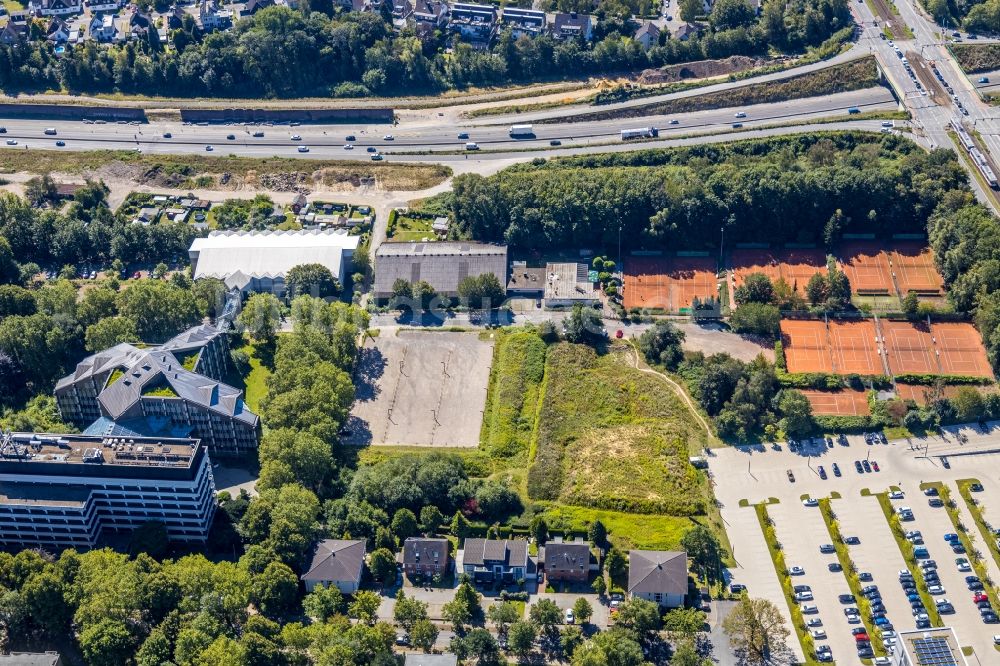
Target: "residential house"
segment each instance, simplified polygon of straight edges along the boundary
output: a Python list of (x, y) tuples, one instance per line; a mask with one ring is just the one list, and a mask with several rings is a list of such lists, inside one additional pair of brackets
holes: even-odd
[(257, 11), (274, 5), (274, 0), (249, 0), (241, 11), (241, 17), (246, 17), (254, 15)]
[(661, 606), (673, 608), (682, 606), (688, 591), (688, 577), (687, 554), (683, 551), (657, 551), (633, 550), (629, 553), (629, 570), (628, 591), (630, 598), (640, 598), (655, 602)]
[(65, 662), (61, 658), (60, 653), (53, 651), (47, 651), (43, 653), (13, 652), (9, 654), (0, 654), (0, 666), (64, 666)]
[(697, 26), (689, 23), (682, 23), (673, 33), (673, 38), (683, 41), (687, 41), (690, 37), (698, 34), (700, 30)]
[(69, 16), (79, 14), (83, 11), (82, 0), (32, 0), (28, 6), (29, 12), (39, 16)]
[(509, 6), (503, 8), (500, 19), (501, 29), (510, 28), (515, 39), (522, 36), (537, 37), (545, 32), (547, 23), (545, 12)]
[(221, 9), (214, 0), (202, 0), (199, 9), (198, 17), (200, 25), (203, 31), (208, 32), (225, 29), (231, 26), (233, 17), (233, 11), (228, 9)]
[(0, 28), (0, 44), (7, 46), (12, 46), (23, 41), (27, 41), (29, 33), (27, 23), (23, 21), (15, 21), (12, 16), (6, 25)]
[(497, 25), (497, 9), (491, 5), (481, 5), (469, 3), (454, 3), (450, 9), (449, 27), (453, 31), (458, 33), (464, 38), (476, 45), (487, 46), (496, 33)]
[(467, 538), (464, 543), (462, 569), (477, 582), (494, 583), (515, 583), (521, 580), (534, 580), (537, 576), (535, 563), (528, 555), (528, 541), (523, 539), (509, 540), (490, 540), (479, 538)]
[(364, 565), (366, 548), (363, 540), (328, 540), (317, 543), (310, 565), (301, 577), (307, 592), (311, 592), (317, 585), (336, 586), (343, 594), (353, 594), (359, 590)]
[(91, 14), (103, 12), (117, 12), (123, 4), (118, 0), (85, 0), (85, 6)]
[(544, 568), (545, 576), (548, 581), (587, 582), (591, 569), (591, 553), (589, 544), (585, 542), (549, 542), (544, 547), (544, 552), (539, 558)]
[(136, 39), (147, 39), (150, 31), (155, 31), (156, 27), (150, 14), (144, 13), (136, 9), (130, 14), (126, 28), (129, 36)]
[(645, 21), (641, 26), (634, 34), (634, 39), (642, 46), (644, 50), (648, 50), (654, 46), (659, 45), (660, 34), (660, 30), (652, 21)]
[(581, 38), (586, 41), (592, 40), (593, 25), (593, 21), (590, 15), (572, 12), (570, 13), (557, 13), (553, 15), (550, 24), (550, 29), (552, 37), (557, 40), (572, 39)]
[(402, 555), (403, 571), (410, 579), (418, 577), (430, 578), (436, 575), (444, 576), (450, 570), (450, 562), (449, 551), (450, 543), (447, 539), (439, 538), (408, 537), (404, 542)]
[(186, 13), (179, 6), (175, 5), (164, 15), (168, 29), (172, 30), (176, 30), (181, 28), (183, 24), (183, 20)]
[(68, 26), (64, 20), (57, 16), (50, 19), (46, 32), (46, 40), (55, 44), (64, 44), (68, 41), (70, 31)]
[(448, 23), (449, 13), (449, 7), (447, 3), (441, 0), (416, 0), (412, 13), (412, 20), (418, 28), (424, 26), (432, 31), (436, 28), (442, 28)]

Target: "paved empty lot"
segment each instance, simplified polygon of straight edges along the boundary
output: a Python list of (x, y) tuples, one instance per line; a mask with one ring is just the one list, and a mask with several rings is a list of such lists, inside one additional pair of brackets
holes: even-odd
[(478, 445), (492, 358), (493, 342), (480, 340), (477, 333), (401, 331), (366, 340), (355, 375), (356, 399), (348, 426), (352, 433), (345, 443), (357, 445), (462, 446), (473, 447)]

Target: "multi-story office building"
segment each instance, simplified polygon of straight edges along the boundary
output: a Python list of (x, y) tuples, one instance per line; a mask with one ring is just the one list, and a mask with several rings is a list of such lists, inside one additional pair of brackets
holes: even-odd
[(195, 439), (136, 438), (114, 438), (83, 435), (2, 432), (0, 436), (0, 547), (14, 548), (35, 547), (51, 549), (95, 547), (103, 534), (128, 533), (147, 522), (158, 521), (164, 525), (171, 541), (205, 544), (215, 511), (214, 484), (207, 449)]
[(225, 334), (210, 326), (197, 326), (156, 347), (142, 348), (123, 343), (82, 360), (73, 373), (57, 382), (55, 395), (62, 418), (85, 430), (86, 434), (108, 437), (154, 436), (159, 437), (193, 437), (199, 439), (213, 454), (236, 455), (255, 450), (258, 444), (260, 427), (258, 416), (246, 407), (241, 391), (217, 380), (226, 373), (229, 349)]

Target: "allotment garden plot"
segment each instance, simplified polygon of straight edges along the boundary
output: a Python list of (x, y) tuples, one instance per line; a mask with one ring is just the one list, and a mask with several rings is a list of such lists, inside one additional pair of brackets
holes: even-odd
[(357, 395), (347, 427), (351, 431), (345, 443), (359, 445), (478, 446), (492, 358), (492, 341), (482, 340), (473, 333), (400, 331), (396, 335), (388, 331), (373, 339), (367, 339), (361, 352), (355, 379)]

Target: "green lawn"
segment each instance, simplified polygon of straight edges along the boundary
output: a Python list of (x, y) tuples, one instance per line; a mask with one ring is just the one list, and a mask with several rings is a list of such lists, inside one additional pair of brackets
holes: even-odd
[(415, 217), (403, 214), (397, 214), (388, 234), (389, 238), (394, 241), (420, 241), (424, 239), (432, 240), (436, 239), (436, 235), (432, 228), (433, 219), (420, 217)]
[(621, 549), (634, 548), (656, 550), (675, 550), (680, 548), (680, 541), (684, 534), (698, 524), (705, 524), (703, 519), (652, 514), (633, 514), (557, 504), (545, 504), (544, 516), (551, 531), (555, 532), (562, 529), (570, 529), (575, 532), (585, 532), (590, 524), (599, 519), (607, 528), (611, 543)]
[(530, 332), (501, 333), (495, 347), (494, 359), (481, 435), (481, 446), (493, 457), (512, 457), (528, 450), (535, 422), (539, 392), (544, 373), (546, 345), (540, 337)]
[(244, 348), (250, 356), (250, 364), (251, 370), (245, 379), (245, 402), (252, 411), (259, 413), (260, 406), (260, 402), (266, 393), (266, 380), (271, 374), (271, 370), (265, 366), (253, 345), (248, 345)]

